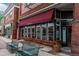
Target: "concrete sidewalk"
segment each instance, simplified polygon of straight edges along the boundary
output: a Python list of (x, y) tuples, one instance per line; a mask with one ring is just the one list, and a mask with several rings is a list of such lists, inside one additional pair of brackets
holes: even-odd
[[(7, 43), (12, 42), (12, 40), (10, 39), (8, 39), (4, 37), (0, 36), (0, 56), (15, 56), (15, 54), (11, 54), (8, 50), (7, 47)], [(38, 56), (70, 56), (66, 54), (59, 52), (61, 53), (57, 53), (57, 55), (55, 55), (47, 52), (51, 51), (51, 47), (41, 45), (44, 47), (40, 49), (39, 52)], [(38, 45), (38, 44), (37, 43), (37, 45)]]
[(1, 40), (7, 43), (10, 42), (12, 42), (12, 39), (9, 39), (2, 36), (0, 36), (0, 40)]
[(7, 47), (7, 43), (12, 41), (10, 40), (12, 39), (7, 39), (1, 36), (0, 37), (0, 56), (15, 56), (15, 54), (11, 54), (8, 50)]

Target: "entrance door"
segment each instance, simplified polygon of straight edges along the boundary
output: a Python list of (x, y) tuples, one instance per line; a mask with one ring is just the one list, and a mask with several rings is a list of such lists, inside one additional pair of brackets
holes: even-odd
[(62, 20), (64, 21), (56, 21), (56, 29), (55, 27), (56, 32), (55, 37), (56, 35), (56, 40), (60, 40), (63, 44), (61, 45), (65, 46), (69, 46), (71, 42), (71, 25), (70, 27), (69, 22)]
[(63, 43), (63, 46), (69, 46), (71, 38), (71, 29), (68, 27), (62, 27), (61, 36), (62, 38), (61, 39)]
[(66, 27), (62, 27), (62, 35), (61, 33), (62, 37), (63, 45), (67, 45), (67, 31)]

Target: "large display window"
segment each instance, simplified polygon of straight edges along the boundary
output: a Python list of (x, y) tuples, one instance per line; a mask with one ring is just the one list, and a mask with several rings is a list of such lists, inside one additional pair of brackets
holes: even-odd
[(37, 39), (41, 39), (41, 25), (37, 25), (36, 28), (36, 37)]
[(48, 23), (48, 39), (52, 41), (53, 39), (54, 41), (54, 24), (52, 23)]
[(24, 37), (27, 37), (27, 33), (28, 35), (27, 31), (27, 27), (24, 27)]
[(47, 24), (42, 24), (42, 40), (47, 40), (47, 33), (48, 35), (47, 30)]
[(32, 38), (36, 38), (36, 27), (34, 26), (32, 26)]
[[(43, 40), (50, 40), (50, 41), (54, 40), (54, 26), (53, 22), (51, 23), (39, 24), (31, 26), (26, 26), (21, 29), (23, 34), (21, 35), (24, 37), (29, 37), (38, 39)], [(59, 36), (59, 34), (56, 34), (56, 36), (58, 40), (58, 37), (57, 36)], [(57, 31), (56, 30), (56, 32), (57, 32)]]
[(31, 37), (31, 27), (28, 27), (28, 37)]

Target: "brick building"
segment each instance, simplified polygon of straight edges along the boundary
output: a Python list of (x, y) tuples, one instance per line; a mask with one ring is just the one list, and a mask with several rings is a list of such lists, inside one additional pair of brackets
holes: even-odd
[(0, 35), (4, 35), (4, 19), (3, 17), (0, 21)]
[[(71, 23), (73, 20), (73, 13), (74, 9), (73, 11), (74, 4), (70, 3), (65, 3), (67, 4), (61, 3), (56, 4), (52, 3), (49, 3), (51, 4), (47, 3), (42, 4), (44, 3), (37, 4), (39, 3), (35, 4), (37, 3), (27, 3), (25, 4), (20, 4), (20, 9), (19, 13), (20, 12), (19, 22), (18, 26), (19, 24), (19, 32), (20, 36), (19, 34), (20, 39), (24, 39), (27, 40), (28, 38), (32, 39), (33, 42), (37, 42), (45, 45), (49, 45), (53, 44), (49, 42), (52, 42), (54, 40), (58, 40), (62, 42), (62, 46), (65, 47), (71, 47), (72, 38), (71, 40), (72, 34), (72, 27)], [(49, 43), (46, 43), (47, 42)]]
[[(12, 35), (13, 40), (14, 39), (18, 38), (16, 39), (22, 39), (27, 40), (27, 38), (33, 39), (32, 40), (33, 42), (37, 42), (45, 45), (50, 45), (53, 44), (49, 42), (52, 42), (54, 40), (58, 40), (62, 42), (62, 46), (64, 47), (68, 47), (71, 48), (71, 52), (74, 53), (78, 53), (79, 55), (79, 46), (78, 48), (79, 44), (79, 33), (78, 31), (79, 25), (78, 21), (79, 17), (78, 18), (79, 14), (79, 4), (69, 3), (54, 3), (56, 4), (52, 3), (22, 3), (20, 4), (18, 5), (20, 6), (14, 6), (16, 5), (10, 6), (13, 4), (9, 4), (11, 5), (6, 9), (5, 14), (5, 36), (8, 35), (8, 36)], [(8, 33), (10, 32), (10, 34), (6, 34)], [(18, 19), (19, 17), (19, 21)], [(47, 42), (49, 43), (46, 43)]]
[(73, 15), (73, 19), (72, 30), (72, 36), (71, 40), (72, 50), (73, 53), (77, 53), (79, 56), (79, 4), (77, 2), (75, 5), (74, 3), (73, 11), (74, 11)]
[(6, 33), (4, 33), (6, 37), (13, 39), (17, 39), (17, 28), (18, 18), (19, 12), (18, 14), (19, 10), (19, 4), (17, 4), (11, 3), (11, 5), (10, 3), (8, 7), (5, 11), (4, 16), (4, 22), (5, 30), (4, 28), (5, 32)]

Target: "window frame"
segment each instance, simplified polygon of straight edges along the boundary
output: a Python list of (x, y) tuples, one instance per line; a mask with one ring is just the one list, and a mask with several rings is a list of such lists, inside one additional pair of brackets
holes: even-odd
[[(27, 29), (27, 36), (30, 37), (32, 37), (32, 34), (30, 33), (32, 33), (31, 28), (31, 26), (28, 26)], [(28, 32), (28, 30), (29, 28), (30, 30), (29, 29), (30, 32)], [(29, 35), (30, 35), (31, 36), (29, 36)]]
[(24, 27), (21, 27), (21, 37), (24, 37)]
[(27, 26), (25, 26), (23, 30), (24, 30), (24, 37), (27, 37)]
[[(53, 22), (49, 23), (48, 24), (48, 39), (50, 42), (49, 35), (49, 27), (52, 26), (53, 26), (52, 28), (53, 30), (52, 29), (53, 33), (53, 38), (52, 39), (54, 40), (54, 24)], [(50, 25), (51, 24), (53, 25)]]
[(40, 38), (42, 41), (42, 34), (41, 29), (41, 25), (37, 25), (36, 28), (36, 39), (38, 39), (37, 36), (37, 28), (40, 27)]
[(31, 3), (25, 3), (24, 6), (25, 8), (30, 6), (31, 5), (33, 4)]
[[(23, 36), (21, 37), (29, 37), (42, 40), (48, 40), (49, 41), (54, 40), (54, 23), (52, 22), (47, 22), (49, 23), (44, 23), (35, 25), (31, 25), (23, 27), (22, 28), (22, 29), (24, 33), (23, 35), (22, 33)], [(51, 25), (53, 30), (51, 31), (52, 30), (48, 28), (51, 27)], [(45, 32), (45, 33), (43, 31), (43, 26), (45, 29), (44, 28)], [(34, 30), (31, 29), (35, 28), (34, 29)], [(53, 32), (53, 34), (50, 33)], [(51, 37), (52, 34), (53, 37)], [(50, 39), (49, 37), (50, 34)], [(44, 33), (45, 35), (43, 35)], [(50, 32), (49, 33), (49, 31), (50, 31)], [(27, 33), (25, 33), (25, 32), (26, 32)], [(34, 35), (33, 36), (33, 34), (34, 34)], [(33, 37), (34, 36), (36, 37)]]
[[(48, 24), (46, 23), (42, 24), (41, 23), (41, 29), (42, 35), (41, 33), (42, 37), (42, 40), (48, 40), (48, 32), (47, 27), (48, 29)], [(43, 33), (43, 28), (42, 27), (45, 26), (46, 26), (46, 33)], [(43, 39), (43, 34), (46, 34), (46, 39)]]
[[(31, 27), (32, 30), (34, 28), (34, 31), (35, 33), (33, 33), (33, 31), (32, 31), (32, 38), (33, 38), (33, 36), (35, 36), (34, 38), (36, 38), (36, 26), (34, 25)], [(34, 35), (33, 35), (34, 34)]]

